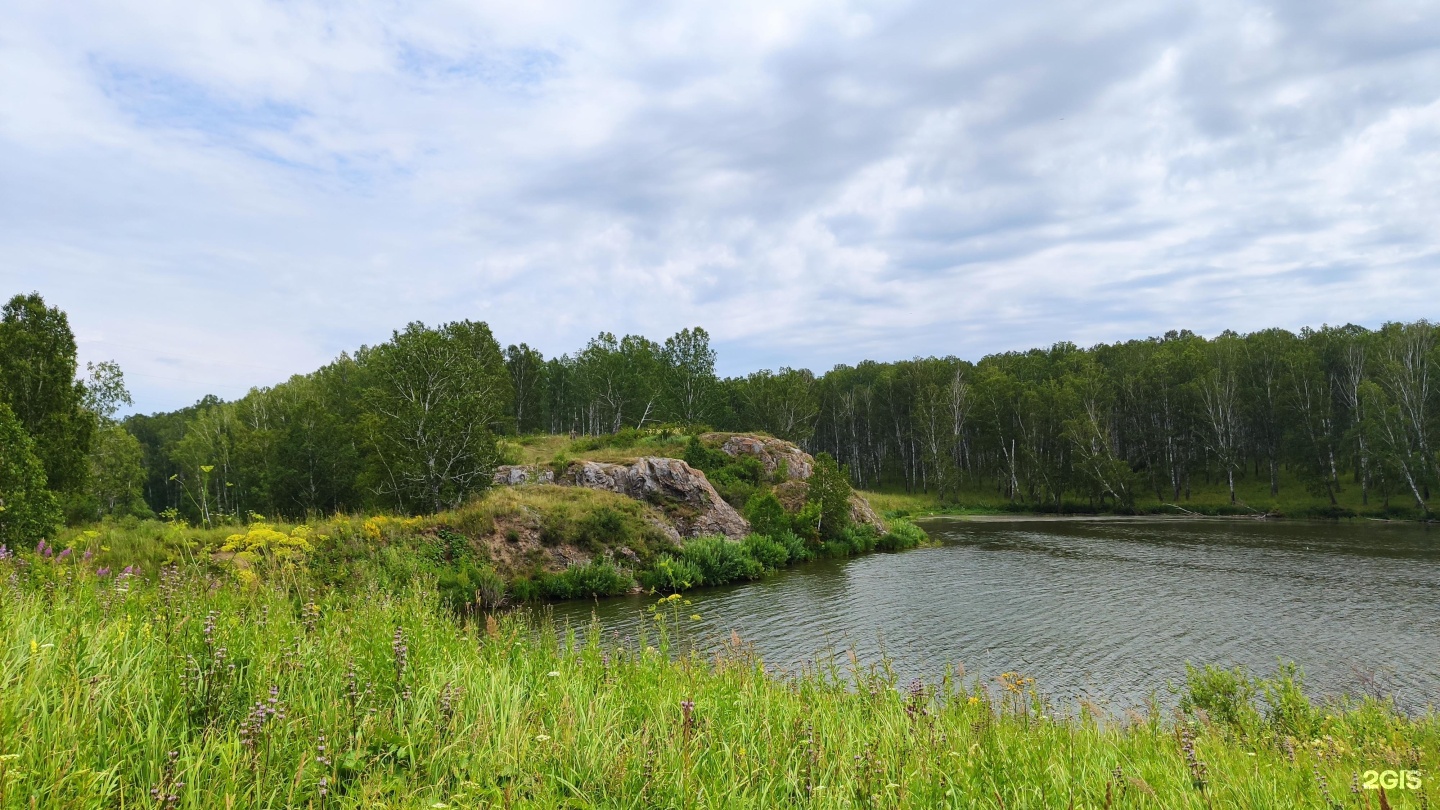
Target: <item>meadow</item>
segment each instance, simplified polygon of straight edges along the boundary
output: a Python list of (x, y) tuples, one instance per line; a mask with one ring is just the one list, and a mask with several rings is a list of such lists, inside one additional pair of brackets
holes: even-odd
[[(741, 639), (696, 639), (687, 630), (692, 608), (681, 595), (654, 598), (650, 626), (640, 637), (608, 637), (591, 627), (556, 627), (540, 610), (458, 615), (441, 600), (434, 575), (412, 559), (380, 555), (344, 583), (322, 584), (303, 568), (278, 567), (256, 582), (218, 575), (210, 563), (183, 563), (141, 573), (112, 570), (81, 550), (17, 554), (6, 549), (0, 573), (0, 808), (156, 807), (161, 808), (331, 807), (742, 808), (746, 807), (1243, 808), (1428, 807), (1437, 790), (1430, 776), (1440, 765), (1440, 716), (1404, 716), (1382, 699), (1313, 705), (1289, 671), (1267, 680), (1215, 669), (1190, 672), (1181, 713), (1146, 712), (1107, 717), (1086, 706), (1055, 706), (1020, 672), (981, 682), (954, 671), (903, 684), (883, 667), (861, 668), (842, 655), (797, 672), (775, 672)], [(1370, 771), (1416, 772), (1421, 788), (1367, 789)]]

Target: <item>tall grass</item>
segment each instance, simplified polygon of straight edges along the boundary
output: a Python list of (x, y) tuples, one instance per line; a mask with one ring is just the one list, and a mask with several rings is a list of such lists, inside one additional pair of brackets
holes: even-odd
[(591, 628), (573, 632), (522, 613), (458, 623), (425, 577), (407, 584), (365, 580), (344, 591), (277, 579), (251, 588), (212, 579), (203, 567), (167, 568), (155, 580), (99, 574), (92, 559), (27, 557), (0, 561), (0, 807), (296, 807), (1053, 808), (1084, 807), (1219, 808), (1374, 807), (1379, 796), (1350, 786), (1367, 769), (1420, 769), (1426, 776), (1422, 791), (1390, 791), (1388, 807), (1419, 807), (1437, 797), (1431, 775), (1440, 763), (1440, 718), (1406, 718), (1379, 701), (1316, 708), (1280, 685), (1282, 715), (1240, 708), (1271, 690), (1239, 687), (1213, 672), (1201, 677), (1185, 716), (1138, 715), (1118, 721), (1058, 713), (1018, 674), (983, 685), (941, 672), (928, 682), (900, 683), (886, 670), (831, 662), (797, 674), (777, 676), (738, 638), (711, 655), (682, 638), (687, 610), (678, 596), (657, 601), (648, 636), (616, 640)]

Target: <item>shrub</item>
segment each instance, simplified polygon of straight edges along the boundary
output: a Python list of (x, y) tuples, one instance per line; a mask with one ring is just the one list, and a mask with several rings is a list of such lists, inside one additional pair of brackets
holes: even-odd
[(722, 536), (694, 538), (682, 548), (682, 559), (695, 565), (700, 571), (704, 585), (721, 585), (736, 581), (757, 579), (764, 573), (764, 566), (747, 553), (743, 546)]
[(504, 606), (507, 588), (502, 577), (488, 566), (479, 566), (467, 561), (456, 567), (442, 571), (437, 580), (437, 587), (442, 603), (458, 614), (468, 614), (478, 610), (489, 611)]
[(879, 538), (877, 548), (886, 551), (898, 551), (917, 547), (928, 541), (928, 537), (922, 529), (908, 520), (897, 519), (891, 521), (888, 532)]
[(776, 537), (783, 531), (789, 530), (789, 520), (783, 506), (773, 492), (755, 493), (746, 503), (744, 513), (752, 528), (756, 533)]
[(668, 593), (677, 593), (703, 584), (703, 574), (698, 566), (691, 562), (665, 553), (657, 558), (652, 569), (641, 574), (639, 578), (641, 586), (652, 591)]
[(791, 531), (813, 548), (819, 545), (819, 527), (821, 514), (819, 504), (813, 503), (807, 503), (797, 512), (789, 517)]
[(1254, 733), (1260, 727), (1260, 717), (1253, 703), (1256, 692), (1256, 684), (1242, 666), (1229, 670), (1211, 665), (1199, 669), (1186, 664), (1186, 691), (1181, 695), (1180, 709), (1189, 713), (1197, 709), (1202, 710), (1215, 722), (1237, 734), (1246, 735)]
[(841, 531), (841, 535), (852, 554), (860, 554), (872, 552), (879, 543), (880, 537), (876, 529), (868, 524), (852, 524), (844, 527)]
[(1282, 665), (1273, 677), (1261, 682), (1267, 705), (1266, 720), (1277, 735), (1288, 736), (1303, 740), (1317, 736), (1320, 724), (1320, 716), (1303, 692), (1303, 673), (1292, 663)]
[(689, 436), (682, 458), (689, 466), (707, 472), (717, 470), (727, 465), (731, 460), (729, 456), (723, 452), (705, 447), (695, 436)]
[(789, 555), (785, 546), (764, 534), (752, 533), (743, 539), (743, 549), (766, 569), (774, 570), (785, 566), (789, 560)]
[(539, 601), (544, 595), (541, 578), (519, 577), (510, 583), (510, 594), (513, 601), (520, 602), (532, 602)]
[(794, 562), (804, 562), (813, 559), (813, 552), (802, 538), (790, 530), (786, 529), (772, 536), (773, 540), (785, 548), (789, 561)]
[(624, 519), (618, 512), (607, 506), (602, 506), (585, 515), (578, 523), (576, 540), (578, 545), (593, 552), (598, 552), (607, 547), (622, 543), (628, 539), (629, 532)]
[(629, 574), (604, 561), (594, 561), (587, 565), (573, 566), (558, 574), (541, 576), (541, 586), (545, 595), (556, 600), (611, 596), (623, 593), (631, 587), (633, 580)]

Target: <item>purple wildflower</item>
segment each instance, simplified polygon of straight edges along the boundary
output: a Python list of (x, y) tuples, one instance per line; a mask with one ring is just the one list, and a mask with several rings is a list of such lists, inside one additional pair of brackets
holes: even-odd
[(97, 577), (104, 578), (109, 576), (112, 570), (108, 567), (102, 567), (96, 570)]
[(72, 553), (72, 549), (67, 548), (60, 552), (60, 553), (56, 559), (59, 560), (63, 560), (67, 557)]
[(92, 551), (87, 549), (83, 554), (82, 559), (84, 562), (88, 562), (92, 559), (94, 555)]

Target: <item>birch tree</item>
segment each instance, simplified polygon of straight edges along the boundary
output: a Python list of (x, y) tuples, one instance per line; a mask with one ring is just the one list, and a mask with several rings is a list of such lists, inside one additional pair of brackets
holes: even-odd
[(377, 492), (405, 511), (451, 509), (489, 485), (498, 456), (494, 428), (507, 417), (511, 404), (510, 381), (498, 346), (487, 325), (463, 320), (433, 329), (415, 321), (388, 342), (361, 354), (370, 383), (365, 392), (365, 428), (379, 464), (373, 483)]

